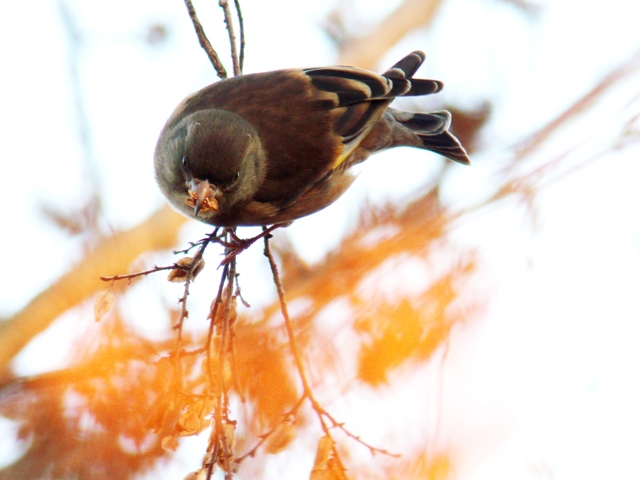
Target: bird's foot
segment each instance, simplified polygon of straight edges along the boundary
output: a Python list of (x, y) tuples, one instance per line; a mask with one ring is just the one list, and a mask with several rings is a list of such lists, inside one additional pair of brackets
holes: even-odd
[(228, 263), (243, 251), (247, 249), (257, 241), (263, 238), (270, 238), (272, 231), (281, 226), (284, 226), (281, 224), (276, 224), (264, 229), (259, 235), (245, 239), (238, 237), (233, 229), (228, 230), (230, 241), (219, 240), (219, 243), (225, 247), (225, 258), (221, 261), (220, 266), (224, 266)]

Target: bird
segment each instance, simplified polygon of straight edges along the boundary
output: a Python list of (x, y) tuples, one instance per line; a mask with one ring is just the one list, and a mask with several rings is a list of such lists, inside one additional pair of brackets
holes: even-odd
[[(288, 69), (241, 75), (218, 81), (186, 97), (175, 109), (161, 131), (154, 153), (155, 176), (160, 189), (171, 205), (186, 216), (217, 227), (260, 226), (284, 225), (323, 209), (338, 199), (356, 179), (350, 168), (368, 159), (371, 154), (395, 147), (406, 146), (429, 150), (462, 164), (470, 164), (469, 156), (457, 138), (450, 132), (451, 114), (444, 110), (427, 113), (411, 113), (391, 108), (390, 104), (396, 97), (421, 96), (438, 93), (444, 84), (436, 80), (412, 78), (425, 59), (423, 51), (413, 51), (382, 74), (350, 66), (335, 66), (300, 69)], [(397, 163), (387, 168), (399, 168)]]

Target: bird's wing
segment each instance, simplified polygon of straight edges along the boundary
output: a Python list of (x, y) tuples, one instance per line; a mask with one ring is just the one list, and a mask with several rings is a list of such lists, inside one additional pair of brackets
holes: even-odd
[(404, 58), (385, 73), (379, 74), (366, 70), (350, 67), (329, 67), (305, 69), (304, 73), (309, 77), (318, 97), (326, 96), (327, 93), (335, 95), (336, 102), (325, 104), (327, 109), (332, 109), (334, 134), (341, 138), (344, 148), (334, 166), (339, 165), (360, 143), (371, 129), (379, 121), (390, 102), (397, 96), (420, 96), (438, 92), (442, 87), (442, 83), (434, 80), (410, 78), (425, 58), (418, 56), (417, 52)]

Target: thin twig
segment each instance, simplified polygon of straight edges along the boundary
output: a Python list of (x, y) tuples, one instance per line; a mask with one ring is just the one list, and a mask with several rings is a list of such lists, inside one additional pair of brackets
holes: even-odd
[(225, 240), (220, 237), (217, 242), (226, 248), (225, 257), (220, 264), (221, 267), (226, 264), (240, 253), (248, 248), (259, 239), (268, 237), (272, 231), (282, 226), (282, 224), (275, 224), (267, 228), (265, 227), (259, 235), (245, 239), (239, 238), (235, 232), (235, 229), (225, 229), (225, 234), (229, 233), (229, 239)]
[(214, 330), (215, 330), (215, 320), (218, 315), (219, 308), (222, 303), (222, 298), (223, 290), (227, 277), (229, 265), (228, 264), (223, 267), (223, 271), (221, 277), (216, 297), (211, 309), (210, 316), (210, 320), (206, 343), (207, 347), (207, 372), (209, 380), (210, 388), (214, 389), (214, 384), (211, 366), (211, 348)]
[(223, 427), (223, 420), (225, 424), (229, 423), (228, 413), (229, 401), (228, 396), (229, 388), (227, 384), (225, 371), (228, 364), (227, 358), (231, 350), (230, 342), (232, 337), (231, 332), (231, 328), (232, 324), (235, 319), (235, 305), (233, 297), (236, 271), (236, 260), (234, 257), (230, 262), (226, 278), (227, 282), (224, 300), (225, 307), (224, 315), (221, 319), (220, 330), (220, 336), (218, 358), (218, 382), (216, 418), (216, 422), (220, 421), (216, 426), (219, 430), (220, 439), (219, 442), (222, 446), (222, 462), (224, 470), (228, 475), (232, 470), (230, 460), (233, 456), (233, 452), (229, 451), (229, 441), (226, 430)]
[(89, 174), (91, 198), (85, 204), (91, 207), (92, 222), (91, 227), (97, 231), (98, 223), (98, 218), (102, 213), (102, 188), (101, 173), (96, 160), (95, 148), (90, 129), (91, 124), (87, 110), (85, 91), (80, 70), (80, 62), (84, 57), (83, 47), (87, 46), (80, 27), (73, 15), (68, 0), (60, 0), (58, 4), (60, 8), (60, 18), (69, 40), (67, 44), (70, 51), (68, 55), (69, 80), (71, 84), (70, 90), (73, 106), (75, 110), (76, 120), (75, 124), (77, 131), (79, 142), (82, 148), (84, 165)]
[[(268, 259), (272, 274), (273, 279), (276, 286), (281, 312), (283, 317), (292, 354), (294, 358), (294, 362), (303, 387), (303, 397), (308, 399), (316, 413), (322, 429), (326, 436), (332, 439), (332, 447), (335, 458), (338, 463), (340, 468), (344, 471), (344, 466), (340, 458), (329, 429), (323, 417), (324, 410), (316, 400), (308, 381), (292, 323), (289, 314), (277, 266), (269, 246), (269, 236), (264, 236), (264, 254)], [(263, 227), (265, 233), (267, 229)]]
[(176, 250), (172, 252), (175, 254), (186, 254), (194, 248), (201, 245), (205, 242), (210, 242), (219, 243), (223, 236), (218, 236), (219, 227), (216, 227), (212, 233), (208, 234), (205, 238), (201, 239), (196, 242), (188, 242), (189, 246), (187, 248), (180, 250)]
[(112, 276), (99, 276), (100, 280), (105, 281), (111, 281), (113, 282), (123, 280), (130, 280), (141, 276), (145, 276), (154, 273), (165, 270), (173, 270), (177, 269), (187, 271), (191, 268), (187, 265), (179, 265), (176, 263), (168, 266), (161, 267), (155, 266), (153, 268), (139, 272), (128, 274), (120, 274)]
[[(270, 249), (269, 238), (264, 236), (264, 254), (268, 259), (279, 300), (281, 312), (283, 316), (288, 338), (295, 364), (302, 383), (304, 395), (307, 396), (311, 394), (311, 389), (309, 385), (299, 349), (289, 314), (288, 309), (284, 295), (284, 291), (280, 279), (278, 268)], [(262, 232), (266, 231), (265, 227)]]
[(219, 5), (222, 9), (224, 13), (224, 18), (229, 37), (229, 41), (233, 66), (233, 71), (235, 77), (241, 74), (241, 70), (238, 57), (237, 44), (231, 11), (228, 0), (219, 0)]
[[(278, 269), (269, 246), (269, 236), (264, 236), (264, 254), (268, 259), (272, 274), (274, 283), (276, 287), (281, 311), (284, 321), (287, 334), (295, 365), (303, 387), (303, 395), (300, 400), (308, 399), (319, 420), (324, 434), (332, 440), (334, 457), (340, 467), (344, 472), (345, 468), (335, 446), (335, 442), (330, 432), (330, 428), (325, 421), (325, 417), (329, 420), (332, 428), (338, 428), (349, 437), (366, 447), (372, 454), (379, 453), (397, 458), (400, 455), (391, 453), (386, 450), (375, 447), (365, 442), (358, 436), (346, 429), (342, 423), (336, 421), (319, 403), (315, 398), (307, 378), (300, 351), (295, 335), (293, 327), (288, 311), (283, 288), (281, 283)], [(266, 232), (267, 228), (263, 227), (263, 232)]]
[(343, 433), (368, 449), (373, 456), (377, 453), (396, 458), (402, 457), (400, 454), (392, 453), (384, 449), (379, 448), (371, 445), (361, 439), (361, 437), (354, 434), (344, 427), (344, 423), (337, 422), (326, 410), (322, 409), (320, 413), (328, 418), (332, 424), (332, 427), (337, 428), (343, 432)]
[(202, 258), (207, 247), (211, 241), (209, 237), (208, 239), (203, 240), (195, 256), (194, 256), (187, 269), (181, 268), (187, 272), (185, 282), (183, 295), (179, 301), (181, 304), (181, 312), (177, 323), (174, 327), (178, 332), (177, 340), (181, 343), (182, 335), (182, 328), (184, 319), (188, 317), (187, 300), (190, 286), (194, 279), (197, 273), (196, 270), (200, 267)]
[[(216, 382), (214, 381), (211, 362), (212, 358), (211, 352), (216, 319), (221, 305), (224, 286), (228, 275), (229, 264), (224, 265), (215, 300), (211, 309), (209, 318), (210, 322), (207, 336), (206, 349), (206, 368), (210, 391), (217, 391), (216, 383), (220, 383), (220, 379)], [(207, 469), (207, 480), (209, 480), (213, 474), (218, 455), (217, 451), (219, 444), (217, 440), (217, 433), (222, 422), (219, 418), (220, 412), (220, 408), (214, 409), (212, 430), (207, 448), (208, 460), (205, 466)]]
[(241, 9), (239, 0), (235, 0), (235, 6), (238, 19), (240, 34), (240, 50), (238, 62), (239, 64), (239, 70), (241, 74), (243, 72), (244, 62), (245, 40), (244, 26), (244, 22)]
[(194, 279), (205, 251), (211, 240), (209, 237), (201, 242), (199, 248), (186, 272), (183, 295), (179, 301), (181, 308), (178, 320), (174, 328), (177, 331), (174, 349), (174, 364), (172, 372), (172, 392), (177, 393), (182, 390), (183, 374), (181, 357), (180, 353), (182, 349), (182, 338), (184, 320), (188, 317), (187, 298), (188, 300), (190, 286)]
[(217, 74), (220, 79), (225, 79), (228, 75), (217, 53), (213, 48), (205, 33), (201, 23), (198, 18), (194, 7), (191, 0), (184, 0), (190, 17), (194, 26), (200, 44), (207, 54), (211, 62), (215, 69)]
[(252, 448), (243, 455), (233, 461), (238, 465), (244, 461), (247, 457), (253, 457), (258, 450), (279, 427), (284, 422), (292, 421), (295, 417), (298, 411), (303, 404), (306, 398), (305, 396), (301, 396), (293, 407), (288, 411), (283, 414), (283, 421), (275, 426), (270, 430), (264, 433), (259, 435), (260, 439), (258, 443)]
[[(209, 460), (206, 465), (207, 471), (207, 478), (211, 478), (215, 464), (220, 465), (225, 472), (225, 478), (231, 478), (233, 453), (232, 449), (233, 439), (229, 437), (230, 433), (226, 427), (235, 423), (228, 418), (229, 404), (229, 386), (227, 380), (226, 369), (232, 360), (230, 357), (233, 351), (233, 334), (232, 327), (236, 315), (235, 302), (236, 294), (235, 290), (236, 266), (235, 255), (231, 255), (231, 251), (239, 249), (233, 244), (236, 238), (235, 229), (225, 229), (223, 237), (218, 239), (218, 243), (226, 246), (225, 255), (229, 260), (222, 263), (223, 271), (218, 288), (217, 294), (209, 316), (210, 321), (207, 342), (207, 370), (210, 388), (215, 393), (216, 405), (213, 414), (212, 429), (207, 450)], [(216, 357), (217, 365), (215, 379), (213, 373), (212, 350), (216, 346)], [(218, 329), (217, 342), (214, 342), (214, 333)]]

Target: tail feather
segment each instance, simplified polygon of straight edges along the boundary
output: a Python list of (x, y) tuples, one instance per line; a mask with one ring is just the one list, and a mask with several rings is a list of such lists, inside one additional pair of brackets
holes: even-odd
[(418, 136), (424, 145), (423, 148), (440, 154), (450, 159), (465, 165), (470, 165), (470, 160), (466, 151), (457, 138), (447, 130), (437, 135), (426, 135), (418, 134)]
[(429, 95), (441, 91), (444, 85), (441, 81), (428, 79), (418, 79), (412, 78), (409, 80), (411, 85), (409, 90), (402, 95), (405, 96), (418, 96)]
[(388, 111), (393, 117), (393, 119), (414, 134), (414, 138), (418, 139), (413, 146), (426, 149), (440, 154), (457, 162), (464, 164), (470, 164), (470, 160), (466, 151), (457, 138), (448, 131), (451, 123), (451, 114), (447, 111), (440, 111), (429, 113), (414, 113), (404, 112), (389, 108)]
[(383, 74), (385, 76), (393, 76), (392, 70), (398, 70), (402, 71), (405, 77), (410, 78), (413, 76), (424, 61), (426, 57), (425, 53), (421, 51), (416, 50), (403, 58), (391, 67), (388, 71)]
[(432, 135), (436, 135), (445, 131), (449, 128), (451, 121), (451, 114), (447, 111), (440, 111), (428, 113), (413, 113), (405, 112), (390, 108), (388, 108), (388, 112), (392, 115), (394, 119), (413, 132), (417, 134)]
[(400, 96), (420, 96), (427, 95), (439, 92), (443, 87), (442, 82), (436, 80), (426, 79), (416, 79), (412, 78), (427, 56), (422, 51), (414, 51), (399, 61), (382, 75), (387, 78), (392, 80), (394, 87), (388, 95), (389, 97)]

